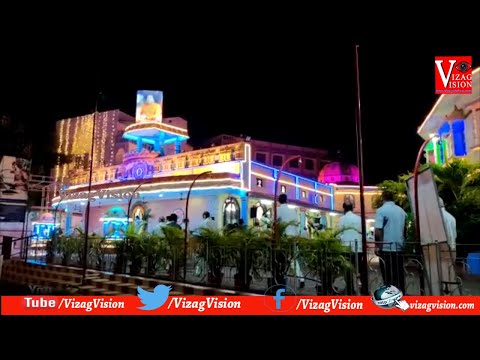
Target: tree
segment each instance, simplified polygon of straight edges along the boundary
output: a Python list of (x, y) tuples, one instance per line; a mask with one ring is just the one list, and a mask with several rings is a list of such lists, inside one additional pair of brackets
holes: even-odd
[(440, 197), (444, 200), (446, 209), (455, 217), (457, 228), (457, 257), (461, 258), (466, 257), (468, 253), (480, 250), (480, 242), (477, 237), (480, 232), (480, 164), (473, 164), (461, 159), (454, 159), (443, 166), (432, 166)]
[(480, 185), (480, 164), (472, 164), (462, 159), (454, 159), (442, 166), (436, 165), (432, 166), (439, 193), (440, 195), (446, 203), (452, 204), (457, 201), (469, 191), (476, 188)]
[[(457, 257), (465, 257), (467, 253), (479, 250), (480, 246), (478, 239), (478, 235), (480, 232), (480, 164), (472, 164), (463, 159), (456, 159), (450, 161), (442, 166), (436, 165), (431, 166), (432, 168), (440, 197), (444, 200), (446, 209), (449, 212), (456, 218), (457, 226)], [(397, 204), (405, 209), (411, 218), (411, 211), (407, 193), (406, 180), (412, 174), (406, 174), (398, 176), (398, 180), (386, 180), (378, 185), (381, 190), (389, 190), (394, 193), (394, 199)], [(378, 198), (373, 201), (376, 206), (380, 206), (380, 199)]]

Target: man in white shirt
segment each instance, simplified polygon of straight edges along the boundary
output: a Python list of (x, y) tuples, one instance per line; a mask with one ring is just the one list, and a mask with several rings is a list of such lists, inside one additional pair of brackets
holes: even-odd
[(210, 213), (207, 211), (205, 211), (202, 216), (203, 218), (203, 220), (200, 226), (200, 228), (205, 228), (210, 230), (214, 230), (217, 228), (216, 225), (215, 221), (211, 218)]
[(446, 230), (447, 240), (453, 256), (453, 260), (455, 260), (456, 250), (456, 242), (457, 234), (456, 225), (456, 221), (455, 217), (448, 212), (445, 208), (444, 202), (442, 198), (439, 198), (439, 203), (442, 213), (445, 230)]
[[(342, 244), (350, 249), (350, 252), (347, 256), (350, 260), (354, 268), (353, 271), (357, 274), (358, 266), (362, 261), (362, 228), (361, 217), (353, 212), (353, 205), (350, 201), (343, 204), (344, 214), (338, 221), (337, 228), (340, 232), (339, 237)], [(356, 289), (356, 284), (355, 277), (352, 276), (352, 272), (348, 271), (346, 275), (347, 293), (349, 295), (353, 295)]]
[(383, 205), (377, 209), (375, 220), (375, 236), (376, 248), (375, 253), (381, 258), (380, 263), (380, 267), (385, 285), (391, 285), (395, 286), (405, 294), (405, 282), (403, 262), (403, 254), (406, 231), (406, 220), (407, 216), (405, 211), (393, 202), (393, 193), (385, 190), (382, 194)]
[[(285, 231), (285, 235), (290, 236), (299, 236), (299, 216), (297, 212), (296, 208), (288, 206), (287, 201), (287, 194), (281, 194), (278, 199), (280, 205), (277, 209), (277, 220), (286, 223), (293, 223), (288, 225)], [(295, 256), (295, 261), (292, 261), (291, 267), (294, 268), (295, 273), (300, 282), (300, 288), (303, 288), (305, 286), (305, 282), (304, 275), (301, 269), (297, 256)]]
[(167, 225), (165, 217), (161, 216), (159, 219), (159, 223), (155, 226), (154, 231), (162, 233), (162, 229)]

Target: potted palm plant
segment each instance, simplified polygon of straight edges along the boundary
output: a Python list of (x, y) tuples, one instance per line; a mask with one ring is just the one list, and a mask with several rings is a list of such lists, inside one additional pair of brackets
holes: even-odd
[(256, 227), (248, 228), (237, 228), (226, 234), (226, 241), (231, 247), (230, 255), (235, 266), (236, 272), (234, 276), (234, 285), (237, 290), (248, 291), (253, 278), (260, 279), (265, 271), (266, 271), (269, 257), (268, 252), (270, 237), (269, 231), (260, 230)]
[(126, 239), (125, 248), (126, 258), (129, 263), (129, 271), (130, 275), (136, 275), (140, 274), (143, 265), (144, 255), (144, 243), (143, 228), (137, 228), (133, 223), (129, 224), (125, 233)]
[(168, 249), (167, 250), (166, 242), (165, 238), (159, 234), (154, 232), (147, 232), (143, 232), (144, 250), (144, 254), (146, 261), (146, 273), (151, 276), (156, 274), (162, 260), (166, 258)]
[(271, 262), (270, 269), (272, 269), (272, 276), (269, 280), (269, 288), (275, 285), (279, 285), (286, 286), (287, 282), (287, 276), (290, 270), (291, 265), (296, 258), (298, 251), (296, 250), (297, 244), (302, 238), (299, 236), (289, 236), (286, 234), (287, 226), (296, 225), (295, 222), (284, 222), (280, 221), (273, 225), (276, 231), (276, 241), (274, 241), (273, 234), (270, 235), (271, 249), (271, 256), (270, 260)]
[(182, 266), (186, 266), (183, 264), (184, 260), (184, 232), (180, 229), (176, 227), (172, 226), (166, 226), (161, 229), (163, 240), (159, 246), (159, 250), (161, 250), (161, 256), (163, 256), (167, 263), (168, 271), (169, 278), (173, 280), (177, 280), (181, 274), (180, 270)]
[(227, 261), (231, 249), (227, 248), (227, 238), (222, 230), (214, 230), (206, 228), (201, 228), (199, 234), (192, 238), (191, 246), (196, 247), (198, 257), (204, 259), (208, 267), (207, 278), (208, 284), (219, 288), (223, 280), (223, 269)]
[(318, 295), (332, 295), (332, 285), (333, 281), (336, 277), (344, 274), (348, 271), (353, 271), (353, 266), (345, 254), (350, 253), (350, 248), (342, 245), (338, 237), (341, 231), (326, 229), (326, 230), (312, 233), (312, 239), (302, 239), (298, 242), (299, 248), (299, 253), (306, 266), (313, 275), (320, 280), (320, 285), (316, 287)]

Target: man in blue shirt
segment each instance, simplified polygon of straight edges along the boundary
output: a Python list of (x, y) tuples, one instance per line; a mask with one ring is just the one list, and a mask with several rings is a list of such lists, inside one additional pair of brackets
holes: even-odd
[(404, 210), (393, 202), (393, 193), (385, 190), (382, 194), (383, 205), (376, 210), (375, 225), (375, 242), (376, 247), (375, 252), (380, 258), (380, 267), (385, 285), (394, 285), (405, 294), (405, 283), (403, 263), (403, 254), (406, 232), (406, 220), (407, 216)]

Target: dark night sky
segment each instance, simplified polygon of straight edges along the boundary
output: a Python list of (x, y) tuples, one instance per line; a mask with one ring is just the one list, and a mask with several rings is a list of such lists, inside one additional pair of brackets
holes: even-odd
[[(100, 105), (100, 110), (118, 107), (133, 115), (136, 89), (164, 90), (164, 116), (183, 116), (189, 121), (190, 135), (194, 143), (220, 133), (243, 134), (259, 139), (320, 148), (341, 149), (346, 160), (356, 161), (355, 142), (354, 39), (330, 41), (305, 26), (295, 28), (267, 28), (244, 32), (212, 27), (209, 31), (196, 30), (181, 34), (164, 29), (158, 39), (143, 41), (123, 38), (120, 34), (97, 34), (95, 42), (82, 36), (63, 38), (41, 34), (30, 39), (32, 45), (15, 45), (13, 40), (0, 69), (0, 111), (10, 113), (14, 120), (27, 123), (29, 132), (37, 137), (36, 148), (52, 129), (56, 120), (83, 114), (93, 110), (96, 90), (100, 90), (108, 97)], [(434, 93), (434, 57), (444, 55), (472, 55), (475, 68), (479, 65), (478, 48), (458, 45), (412, 45), (381, 41), (368, 43), (360, 41), (361, 104), (364, 129), (364, 159), (366, 184), (373, 184), (412, 169), (421, 140), (415, 132), (438, 98)], [(42, 160), (34, 157), (35, 163)]]

